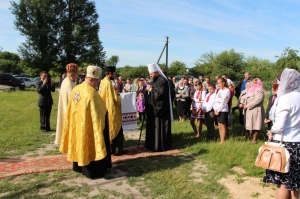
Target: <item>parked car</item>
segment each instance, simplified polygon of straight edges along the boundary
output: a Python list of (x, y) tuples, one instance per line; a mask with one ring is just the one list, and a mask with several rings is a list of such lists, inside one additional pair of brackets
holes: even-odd
[(36, 86), (32, 80), (30, 78), (26, 77), (16, 77), (19, 79), (24, 82), (26, 87), (36, 88)]
[(16, 77), (29, 77), (30, 79), (30, 75), (26, 73), (21, 73)]
[(37, 88), (37, 84), (40, 80), (40, 77), (36, 77), (34, 78), (33, 78), (32, 82), (33, 82), (36, 88)]
[[(40, 77), (36, 77), (34, 78), (33, 78), (32, 82), (34, 83), (35, 87), (37, 87), (37, 83), (40, 81)], [(55, 81), (52, 77), (52, 79), (55, 84)]]
[(0, 92), (4, 91), (13, 92), (11, 91), (16, 91), (15, 87), (4, 85), (0, 85)]
[(24, 90), (25, 88), (25, 83), (22, 81), (16, 78), (9, 74), (4, 73), (0, 73), (0, 84), (5, 85), (11, 86), (15, 88), (15, 89), (19, 89)]
[(31, 80), (33, 81), (39, 81), (40, 79), (40, 77), (36, 77)]

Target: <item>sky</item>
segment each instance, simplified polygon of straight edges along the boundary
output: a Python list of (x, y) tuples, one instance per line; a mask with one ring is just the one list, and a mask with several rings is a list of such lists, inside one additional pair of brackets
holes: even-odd
[[(300, 21), (299, 16), (300, 0), (190, 0), (95, 0), (97, 12), (99, 16), (98, 21), (100, 25), (99, 35), (108, 59), (113, 55), (118, 55), (120, 60), (117, 67), (146, 65), (150, 63), (157, 62), (166, 42), (166, 37), (169, 37), (168, 52), (168, 65), (177, 60), (185, 63), (188, 68), (194, 67), (195, 63), (203, 54), (211, 52), (218, 53), (232, 49), (239, 53), (243, 53), (246, 58), (252, 56), (276, 62), (276, 56), (280, 56), (286, 47), (296, 50), (300, 50)], [(9, 0), (0, 0), (0, 47), (4, 51), (17, 53), (18, 46), (26, 40), (15, 28), (13, 23), (15, 19), (11, 12)], [(161, 58), (160, 63), (166, 63), (165, 52)]]

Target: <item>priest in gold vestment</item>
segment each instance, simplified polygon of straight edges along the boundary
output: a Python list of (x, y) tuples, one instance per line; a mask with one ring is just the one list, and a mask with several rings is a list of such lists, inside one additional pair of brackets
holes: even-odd
[(73, 163), (73, 171), (79, 172), (89, 178), (93, 179), (103, 177), (106, 172), (112, 165), (111, 160), (110, 145), (107, 120), (107, 110), (104, 102), (95, 88), (98, 86), (101, 73), (101, 68), (96, 66), (88, 66), (85, 81), (73, 89), (71, 93), (65, 118), (64, 127), (61, 139), (60, 148), (60, 152), (67, 153), (67, 159)]
[(54, 143), (58, 145), (60, 144), (62, 131), (63, 131), (64, 119), (66, 112), (70, 95), (72, 90), (76, 85), (77, 76), (78, 72), (78, 65), (73, 63), (69, 63), (66, 67), (67, 76), (62, 82), (59, 93), (59, 97), (57, 115), (56, 135)]
[(106, 105), (107, 111), (108, 109), (109, 132), (111, 146), (112, 152), (115, 155), (122, 155), (126, 153), (127, 151), (123, 149), (124, 135), (123, 136), (122, 122), (121, 101), (120, 96), (117, 94), (111, 81), (112, 80), (114, 79), (115, 75), (116, 68), (113, 66), (107, 66), (106, 69), (106, 77), (101, 81), (99, 89), (100, 95), (104, 101)]

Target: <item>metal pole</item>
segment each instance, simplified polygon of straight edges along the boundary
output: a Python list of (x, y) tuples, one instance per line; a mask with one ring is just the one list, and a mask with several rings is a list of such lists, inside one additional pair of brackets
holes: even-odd
[(143, 128), (145, 117), (144, 115), (143, 117), (142, 124), (140, 132), (138, 144), (137, 149), (139, 149), (140, 142)]

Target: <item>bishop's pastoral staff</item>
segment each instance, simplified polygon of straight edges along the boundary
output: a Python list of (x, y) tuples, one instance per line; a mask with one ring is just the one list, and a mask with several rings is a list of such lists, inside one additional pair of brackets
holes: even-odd
[(112, 167), (109, 136), (107, 118), (107, 110), (105, 104), (96, 89), (99, 84), (99, 80), (102, 72), (101, 68), (96, 66), (88, 66), (85, 81), (74, 88), (71, 93), (66, 114), (60, 147), (60, 152), (67, 153), (67, 160), (73, 162), (73, 171), (81, 173), (87, 177), (93, 179), (103, 177), (107, 170), (107, 169)]
[(146, 148), (152, 151), (162, 151), (171, 150), (172, 146), (171, 123), (173, 120), (172, 106), (171, 99), (169, 82), (167, 78), (163, 73), (158, 64), (152, 63), (154, 64), (148, 64), (148, 69), (151, 79), (151, 85), (146, 86), (148, 91), (145, 94), (145, 99), (147, 119), (146, 128), (145, 148)]
[(67, 77), (62, 81), (61, 86), (59, 93), (59, 97), (57, 114), (57, 118), (56, 135), (54, 143), (58, 145), (60, 144), (62, 131), (63, 131), (64, 119), (66, 112), (68, 104), (69, 99), (73, 88), (76, 86), (76, 82), (78, 74), (78, 65), (74, 63), (70, 63), (66, 65), (66, 67)]

